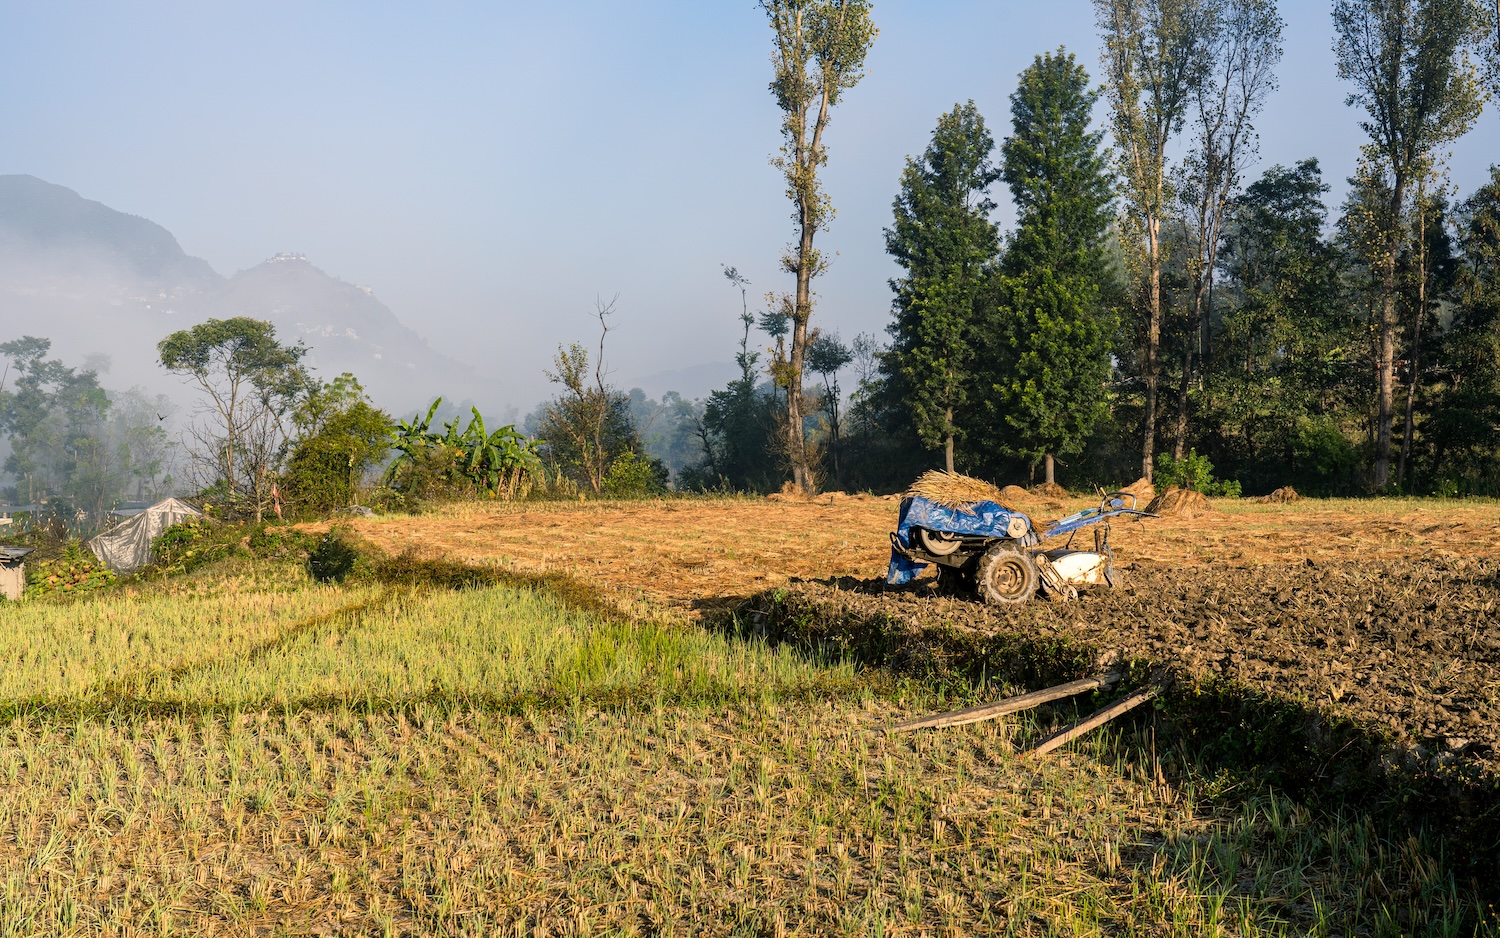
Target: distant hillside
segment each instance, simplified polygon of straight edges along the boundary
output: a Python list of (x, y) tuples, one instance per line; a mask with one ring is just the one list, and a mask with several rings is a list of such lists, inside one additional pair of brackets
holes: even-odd
[(384, 396), (393, 389), (409, 390), (425, 400), (408, 402), (406, 409), (428, 401), (437, 394), (470, 394), (477, 380), (471, 369), (433, 351), (422, 337), (401, 323), (393, 312), (375, 297), (372, 290), (332, 278), (300, 255), (281, 254), (233, 277), (189, 307), (189, 318), (200, 312), (202, 318), (241, 315), (272, 321), (281, 337), (303, 339), (312, 350), (308, 360), (325, 378), (350, 370), (369, 388), (379, 388)]
[(338, 281), (300, 256), (280, 255), (225, 280), (204, 261), (186, 254), (170, 232), (151, 221), (114, 210), (66, 188), (27, 175), (0, 176), (0, 342), (28, 334), (53, 339), (54, 353), (73, 365), (90, 356), (107, 356), (110, 366), (101, 383), (120, 388), (137, 385), (185, 399), (177, 381), (158, 368), (155, 344), (168, 334), (213, 317), (251, 316), (273, 322), (282, 341), (304, 340), (312, 350), (308, 360), (322, 378), (353, 371), (380, 405), (399, 411), (415, 410), (440, 393), (455, 399), (483, 396), (483, 381), (472, 369), (435, 351), (367, 289)]
[(221, 279), (204, 260), (186, 255), (170, 231), (146, 219), (116, 211), (98, 202), (84, 199), (72, 190), (26, 175), (0, 175), (0, 253), (16, 253), (80, 255), (119, 266), (143, 279), (183, 284), (207, 284)]

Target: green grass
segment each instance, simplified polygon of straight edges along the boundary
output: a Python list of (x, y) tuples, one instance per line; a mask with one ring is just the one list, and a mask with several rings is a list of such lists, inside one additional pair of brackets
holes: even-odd
[(1472, 933), (1480, 918), (1470, 885), (1454, 881), (1436, 850), (1419, 835), (1387, 837), (1360, 816), (1321, 816), (1269, 791), (1236, 792), (1231, 781), (1168, 765), (1168, 785), (1130, 725), (1095, 735), (1057, 756), (1032, 762), (1016, 751), (1073, 715), (1063, 709), (933, 733), (885, 736), (877, 728), (912, 711), (954, 707), (994, 688), (945, 692), (741, 638), (593, 613), (534, 588), (361, 587), (220, 595), (132, 596), (10, 607), (0, 653), (21, 665), (4, 676), (9, 716), (0, 722), (0, 935), (327, 933), (503, 935), (1443, 935)]
[(229, 592), (207, 596), (132, 595), (117, 593), (96, 595), (70, 602), (18, 603), (6, 605), (0, 637), (0, 699), (53, 699), (85, 696), (132, 673), (173, 669), (243, 655), (258, 646), (276, 639), (292, 624), (358, 604), (374, 595), (373, 588), (349, 591), (312, 587), (293, 592)]

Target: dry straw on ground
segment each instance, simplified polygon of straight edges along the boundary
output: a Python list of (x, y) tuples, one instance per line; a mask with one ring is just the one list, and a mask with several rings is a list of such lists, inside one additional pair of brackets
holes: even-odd
[(1284, 486), (1256, 500), (1263, 503), (1280, 504), (1296, 502), (1301, 500), (1302, 496), (1291, 486)]
[(1054, 482), (1044, 482), (1037, 485), (1032, 488), (1032, 493), (1037, 496), (1049, 499), (1061, 499), (1069, 497), (1066, 489), (1060, 485)]
[(1196, 491), (1171, 487), (1152, 500), (1146, 510), (1151, 513), (1164, 517), (1190, 519), (1213, 513), (1217, 511), (1204, 495)]

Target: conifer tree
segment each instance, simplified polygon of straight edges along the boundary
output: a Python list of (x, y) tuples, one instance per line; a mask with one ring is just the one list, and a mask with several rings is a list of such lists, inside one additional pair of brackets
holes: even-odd
[(999, 280), (993, 354), (987, 354), (989, 401), (994, 417), (986, 425), (1005, 428), (992, 442), (999, 449), (1045, 463), (1046, 481), (1054, 482), (1054, 455), (1077, 453), (1106, 408), (1109, 355), (1118, 318), (1111, 303), (1115, 274), (1107, 250), (1113, 199), (1101, 133), (1088, 129), (1097, 93), (1090, 90), (1088, 73), (1062, 49), (1038, 57), (1022, 76), (1012, 99), (1012, 133), (1002, 145), (1003, 175), (1020, 213), (1018, 229), (1008, 243)]
[(977, 302), (998, 252), (998, 233), (988, 216), (995, 206), (986, 191), (1000, 175), (990, 159), (994, 142), (972, 100), (941, 116), (928, 148), (920, 159), (908, 159), (894, 206), (894, 224), (885, 232), (887, 249), (906, 274), (892, 281), (894, 322), (888, 327), (893, 342), (882, 358), (884, 370), (909, 407), (920, 439), (927, 447), (943, 449), (946, 469), (954, 471), (960, 412), (968, 402), (976, 337)]

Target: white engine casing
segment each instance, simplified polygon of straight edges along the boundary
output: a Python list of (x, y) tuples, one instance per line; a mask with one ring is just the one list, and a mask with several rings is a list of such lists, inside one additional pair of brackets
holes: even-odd
[(1049, 560), (1051, 565), (1064, 582), (1076, 587), (1109, 585), (1105, 573), (1108, 560), (1104, 554), (1092, 551), (1081, 551), (1065, 549), (1056, 549), (1040, 552)]

